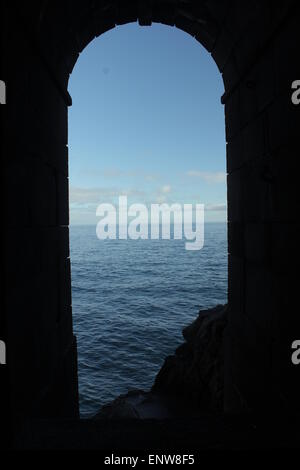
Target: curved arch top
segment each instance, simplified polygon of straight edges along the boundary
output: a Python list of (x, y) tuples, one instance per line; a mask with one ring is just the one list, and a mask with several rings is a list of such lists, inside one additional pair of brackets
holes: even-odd
[[(291, 102), (291, 84), (299, 77), (296, 60), (299, 30), (299, 1), (180, 0), (44, 0), (24, 3), (4, 2), (4, 22), (2, 34), (5, 51), (2, 77), (7, 83), (8, 90), (3, 143), (5, 183), (3, 187), (5, 203), (4, 210), (5, 294), (5, 318), (10, 356), (10, 387), (12, 391), (11, 407), (15, 421), (52, 417), (73, 417), (78, 415), (76, 356), (76, 340), (73, 335), (68, 227), (69, 223), (68, 178), (68, 106), (71, 102), (67, 89), (69, 77), (82, 50), (96, 37), (118, 25), (138, 21), (142, 27), (156, 22), (179, 28), (191, 35), (210, 52), (223, 77), (227, 150), (229, 279), (228, 327), (225, 344), (224, 389), (224, 409), (231, 412), (288, 410), (292, 413), (299, 412), (299, 372), (291, 362), (291, 345), (300, 329), (298, 312), (292, 301), (297, 287), (291, 274), (295, 264), (297, 230), (291, 227), (298, 224), (296, 150), (299, 145), (299, 108)], [(24, 355), (24, 338), (28, 356)], [(16, 276), (21, 265), (23, 274)]]
[[(217, 40), (219, 36), (227, 9), (224, 6), (231, 2), (218, 2), (217, 14), (213, 15), (211, 2), (203, 2), (167, 0), (146, 1), (148, 0), (118, 2), (113, 0), (109, 0), (105, 2), (90, 2), (89, 8), (83, 8), (81, 14), (74, 15), (69, 37), (62, 49), (62, 59), (67, 65), (68, 73), (72, 72), (79, 55), (90, 42), (95, 38), (117, 26), (133, 22), (138, 22), (140, 26), (149, 26), (153, 23), (159, 23), (178, 28), (194, 37), (207, 51), (211, 53), (220, 71), (224, 62), (224, 55), (214, 51)], [(223, 41), (230, 42), (225, 33), (223, 31)]]

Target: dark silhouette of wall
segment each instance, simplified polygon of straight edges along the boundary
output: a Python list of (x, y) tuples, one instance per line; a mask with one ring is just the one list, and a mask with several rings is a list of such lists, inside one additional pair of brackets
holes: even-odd
[(69, 250), (68, 165), (68, 108), (72, 102), (67, 90), (69, 76), (81, 51), (96, 37), (117, 25), (139, 20), (141, 27), (156, 22), (178, 27), (190, 34), (211, 53), (223, 77), (225, 90), (222, 102), (225, 106), (228, 182), (229, 287), (229, 322), (226, 332), (225, 351), (225, 410), (231, 412), (270, 411), (276, 407), (288, 411), (299, 410), (299, 372), (291, 362), (291, 344), (300, 334), (300, 317), (292, 302), (296, 291), (296, 280), (292, 274), (292, 267), (299, 258), (296, 246), (298, 222), (296, 156), (299, 109), (291, 101), (291, 83), (297, 79), (297, 44), (299, 25), (299, 9), (296, 1), (185, 0), (121, 1), (68, 0), (54, 1), (41, 0), (37, 2), (24, 2), (17, 6), (6, 2), (3, 34), (5, 43), (4, 76), (7, 86), (4, 153), (5, 183), (5, 264), (6, 284), (5, 305), (11, 401), (14, 418), (43, 417), (78, 417), (76, 345), (72, 329), (71, 291)]

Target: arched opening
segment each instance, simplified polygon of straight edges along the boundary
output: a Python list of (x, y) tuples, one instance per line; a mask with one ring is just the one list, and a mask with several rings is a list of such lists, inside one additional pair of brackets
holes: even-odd
[(244, 3), (228, 0), (208, 0), (204, 2), (159, 0), (86, 2), (32, 2), (24, 7), (5, 2), (4, 6), (6, 21), (3, 30), (5, 49), (3, 79), (7, 85), (7, 101), (3, 109), (5, 118), (4, 153), (5, 232), (4, 247), (5, 294), (3, 298), (5, 315), (1, 322), (1, 338), (7, 346), (12, 416), (17, 423), (33, 417), (56, 418), (77, 417), (78, 407), (76, 357), (76, 340), (73, 335), (70, 293), (69, 247), (68, 162), (67, 109), (72, 103), (67, 87), (69, 76), (79, 55), (95, 37), (119, 25), (137, 21), (143, 26), (156, 22), (178, 27), (199, 41), (212, 55), (223, 77), (225, 90), (222, 100), (225, 106), (228, 184), (228, 239), (229, 253), (228, 286), (229, 311), (225, 349), (225, 410), (232, 412), (283, 409), (293, 413), (299, 409), (299, 374), (291, 359), (291, 346), (299, 329), (299, 315), (293, 301), (297, 286), (295, 277), (291, 275), (295, 264), (297, 229), (297, 179), (295, 146), (299, 145), (299, 107), (291, 101), (291, 85), (298, 77), (296, 56), (299, 8), (294, 0), (279, 3), (255, 1)]
[[(69, 90), (74, 103), (69, 113), (70, 232), (72, 276), (72, 307), (75, 333), (77, 337), (80, 400), (82, 416), (92, 415), (104, 404), (132, 389), (149, 390), (163, 362), (182, 343), (181, 330), (197, 317), (198, 311), (227, 303), (227, 204), (224, 112), (220, 100), (224, 92), (222, 79), (212, 58), (194, 38), (177, 28), (156, 24), (149, 29), (132, 24), (116, 28), (90, 43), (79, 59), (70, 79)], [(172, 228), (170, 240), (153, 240), (149, 229), (148, 240), (98, 240), (96, 236), (97, 217), (96, 210), (100, 203), (118, 204), (118, 197), (128, 196), (128, 205), (138, 203), (148, 207), (152, 204), (180, 204), (205, 205), (204, 248), (188, 252), (185, 247), (184, 230), (182, 240), (175, 240)]]

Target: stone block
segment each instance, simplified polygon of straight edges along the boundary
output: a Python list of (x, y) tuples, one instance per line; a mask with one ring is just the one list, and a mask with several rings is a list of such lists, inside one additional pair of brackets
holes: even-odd
[(138, 2), (134, 0), (127, 4), (123, 4), (122, 2), (118, 2), (118, 3), (115, 8), (116, 9), (116, 13), (115, 20), (116, 25), (122, 25), (138, 21)]
[[(243, 321), (243, 328), (244, 333), (234, 337), (231, 342), (232, 354), (232, 376), (233, 382), (237, 391), (240, 396), (240, 401), (242, 405), (242, 411), (249, 413), (265, 413), (271, 409), (270, 400), (272, 384), (271, 381), (271, 354), (267, 338), (257, 334), (257, 330), (250, 323)], [(255, 338), (255, 346), (249, 346), (249, 340)]]
[(258, 111), (259, 112), (263, 111), (268, 105), (272, 103), (275, 98), (276, 94), (276, 70), (274, 49), (272, 48), (266, 51), (260, 58), (259, 62), (256, 64), (255, 69), (256, 69), (255, 74), (257, 77), (257, 89)]
[(257, 118), (259, 112), (257, 87), (258, 89), (258, 78), (256, 69), (252, 69), (251, 72), (246, 75), (240, 85), (240, 126), (243, 128)]
[(236, 170), (241, 168), (244, 163), (244, 149), (243, 132), (240, 132), (227, 144), (226, 149), (227, 173), (230, 174)]
[(55, 172), (49, 167), (33, 160), (32, 162), (31, 169), (33, 176), (33, 183), (30, 189), (30, 201), (29, 199), (30, 210), (31, 224), (35, 226), (45, 226), (52, 227), (56, 225), (56, 216), (58, 200), (57, 201)]
[(171, 26), (174, 26), (176, 13), (175, 12), (175, 6), (172, 4), (160, 3), (156, 2), (153, 4), (152, 13), (152, 22), (155, 23), (160, 23)]
[[(68, 141), (68, 111), (66, 102), (43, 64), (35, 63), (32, 67), (30, 74), (29, 101), (29, 110), (31, 117), (31, 130), (33, 134), (29, 134), (30, 139), (34, 141), (35, 134), (40, 134), (40, 139), (43, 139), (45, 147), (52, 141), (67, 145)], [(25, 133), (29, 131), (26, 128)]]
[(233, 49), (234, 45), (234, 39), (230, 33), (226, 30), (227, 29), (223, 27), (217, 39), (213, 49), (211, 53), (213, 58), (215, 61), (220, 71), (220, 72), (224, 72), (224, 68), (228, 61)]
[(262, 157), (266, 153), (265, 130), (264, 120), (262, 116), (260, 116), (250, 123), (243, 129), (244, 161), (254, 160), (258, 157)]
[(68, 350), (68, 351), (60, 355), (57, 368), (55, 372), (55, 376), (49, 389), (48, 397), (45, 397), (48, 402), (46, 408), (49, 417), (60, 417), (74, 419), (79, 419), (79, 411), (78, 407), (79, 403), (78, 396), (78, 386), (77, 379), (78, 375), (77, 366), (77, 350), (76, 339), (73, 335), (73, 341)]
[(263, 160), (258, 162), (249, 162), (244, 170), (242, 183), (244, 196), (243, 201), (244, 221), (250, 223), (271, 221), (273, 214), (272, 210), (273, 206), (272, 199), (272, 192), (273, 190), (271, 178), (271, 170), (267, 160)]
[(60, 226), (56, 229), (58, 230), (59, 244), (59, 256), (64, 259), (70, 257), (69, 235), (69, 227), (64, 226)]
[(198, 24), (196, 20), (194, 21), (190, 19), (183, 16), (178, 15), (175, 19), (175, 26), (193, 37), (198, 33), (199, 29), (201, 29), (201, 25)]
[(69, 258), (66, 259), (59, 259), (59, 284), (60, 288), (59, 293), (59, 318), (62, 318), (67, 310), (67, 312), (72, 304), (71, 280), (71, 275), (70, 260)]
[(26, 227), (30, 226), (30, 189), (33, 179), (29, 169), (24, 165), (13, 163), (5, 167), (4, 172), (4, 189), (5, 193), (4, 208), (4, 218), (6, 227), (10, 228), (19, 226)]
[(243, 258), (245, 255), (245, 251), (244, 230), (244, 226), (243, 222), (228, 222), (228, 241), (229, 253), (232, 255), (236, 257)]
[[(257, 2), (254, 7), (252, 3), (244, 4), (236, 4), (234, 17), (228, 17), (228, 24), (227, 28), (231, 28), (232, 34), (234, 34), (236, 39), (234, 50), (234, 53), (238, 69), (241, 75), (251, 68), (258, 58), (261, 50), (269, 33), (269, 29), (270, 25), (268, 21), (268, 16), (263, 3)], [(243, 18), (244, 24), (237, 18)], [(241, 9), (245, 10), (241, 16)], [(246, 9), (248, 9), (248, 14), (246, 14)]]
[(267, 113), (268, 117), (269, 133), (268, 131), (270, 149), (272, 151), (280, 147), (286, 146), (295, 142), (295, 145), (299, 145), (299, 137), (300, 119), (299, 106), (294, 105), (291, 100), (291, 91), (289, 86), (289, 88), (284, 95), (278, 96), (273, 104), (269, 107)]
[(293, 15), (290, 15), (289, 19), (279, 33), (279, 34), (274, 37), (272, 50), (274, 55), (274, 61), (276, 85), (276, 93), (279, 94), (284, 93), (291, 89), (291, 84), (294, 80), (299, 79), (299, 66), (296, 58), (298, 54), (298, 44), (295, 40), (294, 32), (299, 28), (297, 14)]
[(231, 55), (224, 66), (222, 70), (222, 76), (224, 84), (225, 92), (225, 93), (229, 93), (233, 90), (234, 86), (238, 83), (240, 74), (239, 73), (236, 63), (234, 55)]
[(56, 206), (57, 202), (56, 195), (56, 185), (54, 172), (51, 168), (35, 158), (28, 158), (22, 162), (15, 162), (7, 166), (5, 170), (5, 189), (6, 193), (5, 208), (5, 215), (6, 223), (11, 227), (15, 227), (21, 225), (25, 227), (34, 226), (52, 226), (56, 224)]
[(245, 260), (236, 256), (229, 254), (228, 261), (228, 300), (230, 311), (235, 313), (233, 315), (242, 315), (244, 310), (244, 300), (245, 302), (244, 294), (244, 288), (245, 266)]
[(270, 265), (271, 259), (271, 229), (270, 224), (262, 223), (254, 223), (246, 222), (244, 228), (245, 254), (246, 259), (257, 263)]
[(272, 325), (273, 317), (277, 316), (278, 305), (275, 300), (276, 298), (276, 293), (271, 270), (267, 266), (257, 265), (253, 262), (247, 261), (246, 264), (245, 291), (245, 314), (252, 322), (259, 329), (266, 335), (272, 335)]
[(210, 0), (210, 1), (206, 3), (206, 7), (211, 16), (216, 22), (218, 25), (222, 25), (229, 10), (231, 10), (231, 1), (229, 0)]
[(291, 348), (291, 342), (279, 340), (272, 342), (272, 366), (271, 370), (272, 376), (272, 384), (274, 399), (274, 408), (280, 409), (281, 414), (294, 415), (300, 412), (299, 397), (299, 376), (298, 367), (293, 364), (291, 358), (293, 350)]
[(76, 33), (76, 37), (74, 42), (76, 45), (76, 52), (79, 53), (83, 52), (83, 51), (87, 45), (96, 37), (96, 33), (93, 29), (92, 31), (88, 29), (83, 29), (77, 32)]
[(243, 167), (231, 173), (227, 176), (227, 187), (228, 209), (228, 222), (242, 222), (244, 218), (244, 193), (243, 182), (245, 177), (244, 175), (245, 171)]
[(95, 27), (96, 37), (99, 37), (100, 35), (105, 33), (110, 30), (115, 28), (116, 24), (115, 21), (116, 20), (109, 17), (108, 16), (105, 20), (102, 15), (99, 22), (97, 19), (98, 18), (94, 18), (95, 23)]
[(57, 209), (57, 225), (62, 226), (69, 226), (69, 181), (67, 177), (59, 173), (56, 173), (57, 196), (57, 200), (59, 201)]
[(72, 345), (73, 339), (73, 328), (72, 309), (70, 305), (65, 307), (64, 311), (61, 316), (58, 320), (57, 324), (57, 328), (58, 348), (61, 354), (66, 354), (69, 349)]
[(238, 88), (226, 99), (225, 108), (225, 118), (226, 140), (229, 143), (233, 137), (240, 131), (241, 127), (241, 118), (240, 95), (240, 89)]
[(292, 273), (295, 266), (300, 264), (299, 248), (298, 248), (300, 228), (299, 222), (298, 221), (294, 223), (272, 223), (270, 226), (270, 251), (271, 263), (273, 272), (280, 274), (287, 274)]
[(274, 283), (277, 294), (277, 299), (279, 315), (278, 320), (278, 330), (280, 333), (280, 339), (285, 342), (287, 341), (290, 345), (295, 340), (300, 339), (299, 335), (300, 327), (300, 317), (295, 294), (299, 288), (299, 283), (298, 278), (292, 271), (280, 274), (274, 273)]
[(271, 180), (270, 184), (271, 188), (271, 192), (272, 220), (279, 222), (297, 222), (298, 216), (297, 218), (298, 190), (298, 166), (297, 151), (293, 145), (287, 145), (273, 152), (270, 156), (270, 172)]
[(199, 30), (195, 36), (195, 39), (209, 52), (211, 52), (214, 46), (215, 42), (216, 39), (214, 35), (208, 31), (204, 29), (199, 29)]

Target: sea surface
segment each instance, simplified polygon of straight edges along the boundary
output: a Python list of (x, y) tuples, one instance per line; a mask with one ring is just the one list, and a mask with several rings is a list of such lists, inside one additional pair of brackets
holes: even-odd
[(181, 332), (183, 328), (196, 318), (199, 310), (227, 302), (227, 229), (225, 223), (206, 223), (204, 247), (198, 251), (185, 251), (185, 240), (99, 240), (96, 235), (96, 226), (70, 226), (73, 322), (78, 344), (78, 355), (80, 411), (82, 417), (88, 417), (97, 412), (102, 405), (131, 389), (149, 390), (166, 356), (172, 354), (183, 341)]

